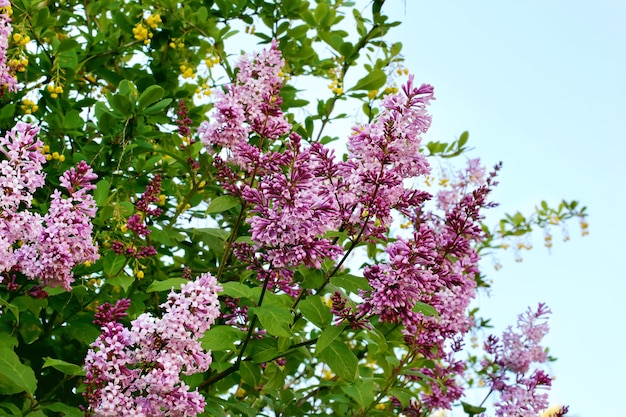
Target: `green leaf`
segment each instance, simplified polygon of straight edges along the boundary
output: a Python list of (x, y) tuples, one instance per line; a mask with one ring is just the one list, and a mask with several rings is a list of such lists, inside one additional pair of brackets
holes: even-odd
[(128, 291), (128, 288), (132, 285), (135, 280), (135, 277), (124, 274), (117, 276), (106, 280), (106, 283), (113, 286), (120, 286), (124, 291)]
[(139, 111), (142, 111), (152, 104), (155, 103), (163, 97), (165, 90), (161, 86), (155, 85), (151, 85), (142, 92), (138, 99), (138, 107)]
[(33, 395), (37, 387), (37, 381), (34, 372), (30, 367), (26, 366), (20, 362), (19, 358), (12, 349), (2, 347), (0, 350), (0, 393), (4, 395), (10, 395), (24, 392)]
[(57, 53), (60, 53), (72, 50), (80, 47), (80, 45), (76, 40), (71, 38), (67, 38), (60, 42), (56, 50)]
[(318, 356), (322, 352), (342, 333), (346, 326), (345, 324), (340, 326), (331, 326), (325, 329), (321, 334), (316, 344), (315, 352), (315, 356)]
[(251, 288), (244, 284), (239, 282), (230, 281), (225, 283), (221, 284), (222, 288), (220, 295), (226, 295), (233, 298), (241, 298), (250, 299), (254, 296)]
[(42, 409), (51, 411), (57, 413), (62, 413), (66, 417), (81, 417), (85, 415), (81, 410), (76, 407), (73, 407), (60, 402), (42, 405)]
[(51, 367), (58, 370), (64, 374), (71, 376), (84, 376), (85, 372), (81, 366), (58, 359), (56, 359), (49, 357), (44, 357), (44, 363), (41, 368)]
[(348, 91), (359, 90), (364, 90), (369, 91), (376, 90), (380, 88), (385, 84), (386, 80), (386, 74), (381, 69), (375, 69), (367, 75), (358, 81), (355, 86)]
[(227, 195), (223, 195), (225, 196), (220, 196), (212, 199), (210, 204), (206, 211), (207, 214), (212, 213), (218, 213), (226, 211), (232, 208), (237, 206), (240, 202), (239, 198), (233, 196)]
[(262, 305), (264, 306), (251, 308), (249, 310), (249, 314), (255, 314), (258, 318), (262, 325), (270, 335), (282, 337), (291, 337), (290, 326), (293, 320), (292, 314), (290, 308), (273, 305), (268, 306)]
[(103, 270), (106, 277), (112, 276), (120, 272), (123, 267), (126, 263), (126, 258), (121, 255), (117, 255), (113, 252), (109, 252), (103, 259)]
[(146, 108), (143, 112), (144, 115), (152, 115), (158, 113), (162, 111), (172, 102), (172, 98), (165, 98), (150, 106)]
[(146, 292), (153, 292), (168, 291), (173, 289), (178, 290), (184, 284), (189, 282), (189, 280), (182, 278), (171, 278), (166, 280), (158, 281), (154, 281), (150, 284), (146, 290)]
[(257, 364), (267, 362), (279, 356), (280, 352), (277, 347), (277, 343), (275, 339), (271, 338), (266, 338), (261, 340), (251, 340), (249, 344), (252, 354), (252, 361)]
[(109, 101), (113, 109), (123, 116), (131, 117), (132, 104), (130, 100), (126, 97), (120, 94), (117, 94), (110, 96)]
[(300, 302), (299, 305), (300, 310), (305, 318), (315, 325), (320, 328), (324, 328), (330, 324), (332, 320), (332, 315), (329, 308), (322, 300), (320, 296), (310, 296)]
[(230, 326), (222, 325), (216, 326), (209, 329), (200, 340), (203, 348), (207, 350), (218, 351), (222, 351), (235, 350), (235, 343), (245, 337), (245, 332)]
[(353, 275), (348, 274), (343, 276), (332, 277), (330, 281), (332, 285), (342, 288), (347, 292), (350, 292), (355, 294), (359, 294), (359, 290), (367, 291), (372, 289), (368, 282), (366, 278), (362, 277), (358, 277)]
[(335, 341), (322, 351), (320, 353), (320, 358), (327, 363), (331, 370), (338, 376), (350, 382), (354, 382), (358, 375), (358, 360), (354, 353), (341, 341)]
[(213, 228), (197, 228), (192, 230), (194, 235), (198, 234), (218, 238), (219, 240), (226, 241), (231, 233), (225, 229)]
[(458, 142), (458, 149), (461, 149), (467, 142), (469, 138), (469, 133), (466, 131), (464, 131), (460, 136)]
[(254, 387), (260, 386), (261, 378), (261, 374), (259, 365), (254, 364), (249, 361), (242, 361), (240, 367), (239, 372), (243, 381), (248, 384)]
[(356, 401), (361, 410), (374, 401), (374, 392), (376, 389), (376, 385), (373, 381), (369, 380), (357, 380), (355, 384), (351, 385), (341, 386), (342, 390)]
[(266, 390), (279, 389), (283, 387), (285, 383), (285, 377), (284, 372), (279, 366), (272, 362), (267, 363), (264, 371), (263, 376), (266, 380), (263, 385), (263, 389)]
[(109, 181), (105, 179), (101, 179), (96, 185), (96, 188), (93, 193), (93, 196), (96, 202), (98, 207), (102, 207), (105, 203), (109, 195), (110, 187), (111, 185)]
[(486, 411), (486, 408), (471, 405), (462, 401), (461, 402), (464, 412), (468, 414), (470, 417), (484, 412)]
[(439, 314), (437, 310), (433, 307), (425, 303), (419, 301), (418, 300), (412, 310), (414, 312), (420, 312), (424, 314), (424, 316), (430, 316), (439, 317)]
[(6, 311), (5, 308), (12, 313), (15, 318), (17, 323), (15, 324), (19, 325), (19, 311), (18, 307), (10, 303), (6, 300), (0, 297), (0, 306), (2, 306), (2, 310)]

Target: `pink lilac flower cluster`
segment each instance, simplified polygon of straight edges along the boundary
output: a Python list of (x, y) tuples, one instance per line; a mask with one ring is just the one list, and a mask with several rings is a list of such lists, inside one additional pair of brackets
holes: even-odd
[[(492, 358), (485, 358), (482, 363), (492, 391), (499, 393), (500, 397), (496, 404), (496, 416), (501, 417), (534, 417), (548, 406), (548, 395), (546, 391), (551, 387), (551, 378), (543, 370), (534, 368), (533, 365), (544, 363), (547, 359), (547, 353), (540, 343), (549, 330), (547, 320), (550, 310), (545, 304), (539, 304), (535, 311), (529, 308), (525, 313), (519, 316), (516, 330), (510, 327), (504, 332), (501, 341), (496, 336), (490, 336), (485, 344), (485, 350)], [(568, 411), (564, 407), (561, 416)]]
[[(374, 122), (368, 125), (355, 128), (354, 133), (349, 140), (347, 161), (338, 164), (338, 177), (335, 182), (342, 219), (347, 229), (366, 227), (365, 235), (380, 235), (391, 222), (391, 209), (402, 209), (407, 207), (420, 205), (429, 196), (425, 193), (406, 189), (404, 180), (426, 174), (431, 170), (425, 156), (419, 151), (421, 144), (421, 134), (427, 131), (432, 121), (425, 108), (433, 98), (433, 87), (425, 84), (415, 88), (412, 75), (400, 93), (386, 96), (383, 101), (381, 113)], [(381, 224), (378, 228), (374, 226), (376, 220)], [(364, 219), (368, 220), (363, 226)]]
[(270, 48), (253, 55), (243, 55), (239, 62), (236, 82), (228, 87), (225, 92), (221, 91), (216, 93), (217, 100), (214, 107), (213, 122), (203, 122), (198, 129), (202, 141), (210, 151), (215, 151), (217, 146), (227, 150), (234, 163), (244, 167), (258, 166), (260, 149), (248, 142), (252, 133), (262, 140), (274, 141), (289, 133), (291, 127), (280, 109), (282, 99), (279, 94), (283, 83), (282, 72), (284, 62), (275, 40)]
[(11, 74), (11, 70), (7, 65), (7, 58), (6, 54), (8, 47), (10, 36), (11, 38), (12, 28), (10, 24), (11, 20), (9, 11), (11, 7), (11, 4), (9, 0), (0, 0), (0, 95), (2, 95), (5, 89), (12, 92), (17, 91), (18, 87), (16, 78)]
[(171, 416), (176, 417), (195, 416), (203, 411), (205, 403), (203, 396), (197, 390), (193, 390), (181, 380), (181, 375), (190, 375), (208, 370), (212, 362), (211, 354), (202, 349), (199, 339), (208, 330), (220, 313), (217, 293), (222, 290), (214, 277), (207, 273), (184, 285), (178, 293), (172, 291), (161, 308), (165, 311), (160, 319), (146, 312), (131, 322), (131, 327), (127, 328), (117, 321), (124, 316), (130, 302), (124, 299), (114, 306), (108, 305), (101, 307), (96, 317), (96, 323), (101, 325), (102, 335), (92, 344), (85, 361), (88, 409), (86, 415), (99, 417), (129, 415), (149, 417)]
[(44, 216), (30, 211), (33, 193), (45, 184), (45, 176), (42, 170), (46, 160), (41, 152), (42, 142), (36, 138), (39, 128), (23, 123), (19, 123), (0, 140), (0, 154), (6, 157), (0, 163), (0, 245), (0, 272), (19, 271), (30, 279), (39, 279), (42, 284), (54, 287), (60, 286), (69, 290), (73, 279), (72, 268), (76, 265), (88, 261), (92, 262), (98, 259), (98, 251), (92, 237), (93, 226), (90, 221), (95, 217), (96, 207), (94, 198), (86, 192), (95, 188), (92, 183), (97, 177), (86, 163), (82, 162), (62, 175), (60, 179), (61, 185), (67, 189), (69, 197), (63, 198), (58, 189), (53, 192), (48, 213)]
[(97, 208), (94, 197), (86, 192), (96, 188), (92, 183), (97, 177), (89, 165), (82, 161), (75, 168), (71, 168), (64, 173), (60, 179), (61, 185), (67, 189), (69, 197), (63, 198), (58, 189), (53, 192), (49, 210), (43, 219), (45, 225), (35, 242), (25, 244), (18, 250), (17, 258), (23, 273), (29, 277), (38, 277), (40, 281), (51, 287), (61, 286), (67, 290), (71, 290), (70, 285), (73, 281), (72, 269), (74, 265), (88, 261), (95, 262), (99, 256), (97, 247), (92, 238), (93, 228), (91, 221), (95, 217)]

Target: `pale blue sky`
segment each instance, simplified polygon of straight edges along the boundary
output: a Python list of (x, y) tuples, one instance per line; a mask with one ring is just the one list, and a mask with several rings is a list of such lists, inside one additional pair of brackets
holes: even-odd
[(547, 340), (552, 354), (560, 359), (550, 367), (555, 377), (551, 400), (570, 405), (570, 415), (578, 417), (626, 416), (621, 404), (623, 377), (626, 372), (625, 306), (626, 278), (622, 264), (626, 256), (625, 184), (626, 170), (624, 136), (626, 129), (626, 1), (532, 1), (388, 0), (386, 6), (393, 18), (404, 23), (388, 36), (403, 42), (406, 65), (419, 81), (434, 84), (437, 100), (432, 104), (433, 125), (427, 139), (448, 141), (468, 129), (473, 153), (490, 165), (502, 159), (504, 165), (495, 199), (502, 204), (489, 218), (495, 223), (501, 213), (519, 210), (529, 213), (543, 199), (556, 205), (562, 198), (582, 201), (589, 208), (590, 236), (581, 237), (577, 221), (570, 224), (571, 241), (562, 243), (555, 232), (555, 244), (550, 255), (542, 245), (541, 231), (534, 237), (535, 249), (524, 254), (524, 261), (516, 264), (511, 253), (499, 254), (504, 268), (496, 273), (488, 260), (483, 268), (494, 281), (492, 297), (479, 300), (486, 315), (492, 317), (498, 332), (515, 321), (517, 314), (542, 300), (552, 307), (551, 332)]

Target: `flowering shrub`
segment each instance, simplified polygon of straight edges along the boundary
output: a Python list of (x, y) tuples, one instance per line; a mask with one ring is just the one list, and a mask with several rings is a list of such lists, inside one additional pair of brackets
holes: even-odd
[[(544, 229), (576, 217), (587, 234), (584, 208), (563, 201), (556, 210), (543, 201), (535, 214), (507, 216), (494, 231), (482, 223), (501, 164), (489, 170), (477, 158), (439, 178), (440, 188), (427, 188), (439, 174), (432, 167), (465, 155), (468, 133), (449, 144), (426, 140), (431, 121), (427, 105), (436, 97), (433, 86), (417, 83), (402, 65), (401, 44), (387, 42), (392, 26), (377, 0), (366, 14), (339, 1), (288, 0), (276, 5), (254, 0), (174, 3), (169, 1), (0, 2), (0, 213), (0, 408), (2, 415), (57, 416), (395, 415), (422, 416), (456, 407), (469, 415), (532, 416), (548, 407), (546, 390), (552, 381), (540, 365), (549, 358), (540, 343), (547, 330), (545, 305), (520, 317), (517, 332), (509, 328), (501, 338), (487, 337), (480, 362), (463, 348), (466, 334), (480, 332), (483, 322), (469, 305), (487, 285), (479, 264), (480, 256), (512, 244), (536, 227)], [(341, 135), (328, 133), (346, 107), (364, 110), (348, 138), (344, 155), (329, 145)], [(464, 402), (470, 373), (480, 380), (494, 409)], [(241, 56), (230, 55), (232, 38), (262, 43)], [(307, 91), (295, 88), (321, 81), (329, 86), (328, 94)]]

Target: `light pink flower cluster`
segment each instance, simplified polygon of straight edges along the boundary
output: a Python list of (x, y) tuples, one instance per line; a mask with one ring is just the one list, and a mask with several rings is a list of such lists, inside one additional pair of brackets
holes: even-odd
[(540, 344), (543, 338), (548, 332), (547, 316), (551, 313), (546, 304), (540, 304), (535, 312), (529, 308), (526, 312), (518, 317), (517, 329), (508, 328), (503, 334), (501, 342), (497, 337), (490, 336), (485, 344), (485, 351), (494, 357), (490, 359), (484, 359), (482, 363), (487, 375), (492, 390), (499, 393), (500, 398), (496, 405), (496, 416), (501, 417), (534, 417), (548, 406), (548, 395), (546, 391), (551, 387), (551, 378), (541, 369), (533, 369), (533, 365), (544, 363), (547, 359), (547, 352)]
[(33, 193), (44, 184), (46, 177), (41, 168), (46, 159), (41, 152), (42, 142), (36, 138), (39, 128), (23, 123), (19, 123), (0, 140), (0, 154), (6, 156), (0, 163), (0, 259), (0, 272), (20, 272), (30, 279), (38, 279), (42, 284), (54, 287), (61, 286), (69, 290), (73, 277), (71, 270), (77, 264), (98, 259), (97, 248), (93, 242), (91, 221), (96, 213), (95, 200), (86, 192), (96, 187), (92, 183), (96, 176), (88, 165), (83, 162), (63, 174), (60, 179), (61, 185), (68, 190), (69, 197), (64, 199), (58, 189), (53, 193), (48, 213), (43, 217), (38, 213), (30, 212)]
[(18, 88), (16, 78), (11, 73), (10, 69), (7, 65), (7, 58), (6, 54), (10, 37), (12, 32), (12, 28), (10, 24), (11, 20), (9, 12), (11, 5), (10, 0), (0, 0), (0, 95), (3, 95), (5, 87), (8, 91), (15, 92)]
[(421, 134), (427, 131), (432, 121), (425, 108), (433, 98), (433, 87), (424, 83), (419, 87), (413, 86), (413, 76), (410, 76), (401, 93), (386, 96), (383, 100), (381, 114), (372, 124), (355, 128), (354, 133), (349, 139), (348, 158), (346, 162), (338, 164), (338, 177), (335, 183), (338, 190), (338, 203), (342, 213), (344, 223), (360, 229), (364, 219), (369, 219), (365, 235), (377, 234), (374, 227), (375, 219), (382, 225), (376, 231), (384, 230), (391, 222), (391, 208), (401, 209), (420, 204), (429, 196), (425, 193), (405, 189), (404, 180), (426, 174), (431, 170), (424, 155), (419, 151), (421, 144)]
[(102, 329), (102, 334), (92, 345), (86, 357), (86, 395), (89, 405), (87, 415), (102, 417), (128, 415), (150, 417), (171, 416), (175, 417), (194, 416), (203, 411), (205, 400), (197, 390), (191, 391), (181, 379), (181, 374), (188, 375), (206, 371), (212, 363), (211, 354), (202, 349), (199, 339), (220, 314), (217, 293), (222, 290), (214, 277), (207, 273), (184, 285), (178, 293), (172, 291), (165, 303), (161, 305), (165, 314), (159, 319), (146, 312), (132, 321), (130, 329), (115, 321), (123, 316), (129, 302), (114, 307), (107, 305), (96, 318)]
[(478, 187), (484, 183), (487, 177), (486, 169), (481, 164), (479, 158), (468, 160), (468, 165), (466, 169), (458, 172), (455, 178), (451, 180), (448, 187), (439, 191), (436, 196), (437, 207), (443, 211), (447, 211), (453, 208), (467, 192), (469, 187)]
[(25, 244), (17, 250), (17, 257), (22, 272), (28, 277), (37, 278), (46, 285), (53, 287), (61, 286), (67, 290), (71, 290), (70, 285), (73, 281), (72, 267), (85, 261), (94, 262), (99, 258), (98, 249), (92, 237), (93, 227), (91, 221), (95, 217), (97, 208), (94, 197), (86, 192), (96, 188), (92, 183), (97, 177), (89, 165), (82, 160), (78, 165), (65, 172), (60, 179), (61, 185), (67, 189), (69, 197), (64, 199), (58, 189), (53, 192), (49, 210), (43, 219), (44, 226), (36, 240)]
[(281, 71), (285, 65), (275, 40), (270, 48), (253, 55), (243, 55), (239, 62), (236, 82), (228, 87), (226, 92), (218, 91), (213, 114), (214, 122), (203, 122), (198, 129), (202, 141), (210, 151), (215, 151), (215, 145), (229, 151), (234, 161), (242, 167), (257, 166), (258, 159), (261, 155), (260, 149), (249, 143), (250, 135), (255, 134), (262, 141), (274, 141), (289, 133), (291, 127), (280, 109), (282, 99), (279, 94), (283, 83)]

